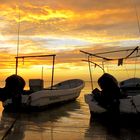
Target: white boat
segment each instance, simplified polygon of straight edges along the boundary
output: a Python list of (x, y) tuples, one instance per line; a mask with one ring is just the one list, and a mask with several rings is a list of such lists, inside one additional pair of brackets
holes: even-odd
[[(120, 82), (119, 86), (122, 94), (123, 96), (119, 99), (120, 103), (119, 108), (121, 114), (125, 113), (130, 114), (139, 114), (140, 112), (140, 78), (136, 78), (134, 77)], [(107, 52), (97, 53), (94, 54), (83, 51), (80, 51), (83, 53), (87, 55), (88, 55), (88, 60), (83, 60), (86, 61), (89, 63), (89, 69), (91, 81), (92, 91), (93, 89), (93, 84), (91, 70), (90, 64), (93, 63), (104, 71), (105, 73), (104, 66), (101, 67), (101, 66), (91, 61), (90, 62), (89, 56), (92, 57), (96, 57), (107, 61), (118, 60), (118, 66), (123, 64), (123, 60), (130, 58), (134, 58), (139, 57), (139, 55), (133, 56), (132, 55), (135, 51), (139, 52), (139, 48), (137, 47), (133, 49), (122, 50), (112, 51)], [(89, 108), (91, 114), (96, 113), (94, 112), (99, 113), (108, 112), (108, 109), (100, 105), (99, 104), (95, 98), (95, 97), (92, 93), (90, 94), (86, 94), (85, 97), (85, 102), (88, 104)], [(110, 58), (102, 56), (102, 55), (110, 53), (120, 52), (124, 52), (127, 51), (131, 51), (128, 55), (123, 58), (122, 57), (115, 59), (117, 58)]]
[[(55, 85), (53, 84), (54, 74), (54, 67), (55, 55), (36, 55), (34, 56), (24, 56), (16, 57), (16, 74), (14, 75), (9, 76), (6, 80), (6, 83), (5, 88), (1, 89), (3, 90), (2, 97), (3, 106), (4, 108), (9, 110), (10, 109), (12, 110), (16, 108), (17, 108), (17, 111), (20, 107), (18, 108), (18, 104), (22, 109), (27, 108), (43, 108), (50, 105), (57, 103), (64, 102), (76, 99), (80, 94), (81, 91), (84, 87), (84, 81), (80, 79), (72, 79), (61, 82)], [(31, 79), (29, 80), (29, 84), (30, 90), (28, 91), (24, 91), (23, 89), (25, 85), (25, 81), (24, 80), (21, 76), (17, 75), (18, 69), (18, 59), (22, 58), (28, 58), (31, 57), (53, 57), (52, 76), (51, 82), (51, 86), (45, 89), (44, 87), (43, 89), (43, 79)], [(5, 92), (6, 94), (3, 93)], [(6, 97), (3, 96), (5, 95)]]
[(121, 81), (119, 85), (120, 85), (120, 88), (123, 94), (127, 94), (129, 96), (134, 96), (140, 94), (140, 78), (132, 78), (128, 79)]
[[(64, 81), (57, 84), (52, 87), (54, 88), (49, 88), (36, 91), (35, 90), (41, 86), (42, 80), (37, 79), (33, 80), (35, 79), (31, 80), (30, 81), (30, 85), (32, 89), (33, 90), (35, 91), (28, 95), (22, 95), (22, 106), (26, 108), (30, 107), (31, 108), (43, 108), (49, 105), (57, 103), (64, 102), (72, 100), (75, 100), (78, 96), (79, 98), (80, 93), (84, 86), (84, 81), (79, 79), (73, 79)], [(4, 109), (12, 104), (12, 99), (8, 99), (3, 102)]]
[[(53, 86), (53, 88), (49, 88), (36, 91), (28, 95), (22, 95), (22, 106), (27, 108), (29, 107), (42, 108), (52, 104), (57, 103), (64, 102), (76, 99), (78, 96), (79, 98), (80, 93), (84, 86), (84, 81), (79, 79), (70, 79), (72, 80), (67, 80), (59, 83)], [(37, 79), (39, 80), (34, 79), (36, 80), (31, 80), (30, 82), (33, 89), (33, 84), (34, 86), (35, 91), (40, 85), (36, 85), (36, 83), (40, 83), (41, 80)], [(5, 108), (11, 104), (12, 104), (12, 99), (7, 99), (7, 100), (3, 102), (3, 104), (4, 108)]]
[[(127, 98), (120, 99), (120, 113), (136, 114), (140, 112), (140, 95), (135, 95), (137, 96), (131, 96), (125, 97)], [(95, 113), (100, 113), (107, 112), (108, 110), (98, 104), (98, 103), (94, 98), (92, 94), (86, 94), (85, 97), (85, 102), (88, 104), (90, 112), (92, 113), (90, 114)]]

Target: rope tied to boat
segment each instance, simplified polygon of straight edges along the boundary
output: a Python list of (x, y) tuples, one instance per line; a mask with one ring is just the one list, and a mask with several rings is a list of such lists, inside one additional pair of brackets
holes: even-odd
[(13, 129), (18, 119), (20, 114), (18, 113), (16, 117), (12, 123), (11, 124), (7, 131), (5, 132), (1, 139), (1, 140), (5, 140), (12, 130), (12, 127)]
[(135, 109), (137, 113), (140, 113), (138, 110), (136, 105), (133, 100), (133, 96), (132, 99), (130, 101), (132, 105)]

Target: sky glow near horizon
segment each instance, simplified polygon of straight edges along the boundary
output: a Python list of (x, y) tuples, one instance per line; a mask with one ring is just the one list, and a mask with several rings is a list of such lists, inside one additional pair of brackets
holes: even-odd
[[(138, 27), (138, 21), (136, 15), (136, 11), (139, 19), (140, 19), (140, 0), (127, 1), (129, 0), (105, 0), (101, 1), (97, 0), (66, 0), (52, 0), (54, 1), (46, 0), (0, 0), (0, 43), (1, 73), (0, 79), (3, 79), (7, 76), (13, 73), (15, 68), (15, 58), (17, 51), (18, 29), (19, 22), (20, 22), (19, 35), (19, 55), (50, 54), (56, 54), (56, 62), (55, 69), (56, 79), (79, 78), (87, 80), (89, 79), (88, 72), (88, 64), (80, 61), (85, 58), (85, 55), (81, 54), (79, 50), (84, 50), (90, 52), (101, 52), (111, 50), (124, 49), (129, 47), (134, 48), (140, 45), (140, 33)], [(50, 58), (47, 62), (46, 57), (38, 60), (34, 59), (26, 61), (38, 61), (36, 62), (25, 62), (25, 66), (20, 62), (20, 70), (19, 74), (25, 77), (31, 73), (28, 68), (33, 69), (37, 64), (41, 67), (35, 69), (39, 73), (42, 66), (47, 67), (49, 66), (44, 66), (52, 63)], [(97, 77), (102, 74), (101, 70), (97, 69), (93, 74)], [(122, 73), (116, 74), (112, 68), (112, 73), (123, 78)], [(132, 72), (131, 68), (134, 68), (134, 64), (128, 67)], [(37, 73), (35, 72), (34, 76), (32, 75), (34, 78)], [(135, 63), (139, 63), (138, 59)], [(19, 12), (20, 14), (20, 21), (19, 18)], [(136, 10), (134, 5), (134, 4), (136, 5)], [(12, 71), (8, 70), (11, 69)]]

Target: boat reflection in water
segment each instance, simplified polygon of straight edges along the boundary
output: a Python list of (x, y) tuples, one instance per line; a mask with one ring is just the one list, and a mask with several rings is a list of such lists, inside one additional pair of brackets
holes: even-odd
[(106, 113), (95, 113), (90, 119), (89, 123), (89, 127), (85, 133), (85, 138), (90, 138), (92, 137), (94, 139), (102, 139), (104, 140), (109, 139), (114, 140), (130, 139), (139, 140), (140, 136), (139, 129), (140, 131), (140, 116), (139, 116), (135, 114), (124, 114), (114, 117), (116, 116), (107, 116), (110, 114)]
[(90, 82), (85, 82), (85, 86), (77, 100), (75, 101), (64, 104), (58, 105), (54, 107), (48, 108), (45, 110), (41, 112), (37, 112), (19, 113), (21, 114), (14, 113), (10, 113), (2, 112), (2, 116), (0, 124), (0, 139), (2, 139), (4, 135), (12, 125), (14, 122), (14, 124), (11, 130), (5, 138), (8, 140), (23, 140), (21, 139), (28, 140), (42, 140), (40, 139), (47, 140), (45, 139), (50, 140), (50, 139), (57, 140), (133, 140), (139, 140), (140, 136), (140, 120), (139, 122), (137, 117), (136, 119), (133, 115), (131, 119), (129, 119), (126, 115), (126, 118), (121, 120), (125, 120), (118, 123), (112, 121), (114, 120), (110, 120), (109, 117), (105, 117), (106, 114), (102, 115), (96, 113), (95, 116), (93, 113), (93, 117), (90, 121), (90, 113), (87, 105), (84, 100), (84, 95), (90, 92)]
[(66, 104), (62, 104), (54, 107), (53, 106), (48, 108), (47, 110), (40, 112), (22, 113), (12, 113), (3, 111), (2, 114), (0, 126), (1, 138), (12, 139), (20, 140), (25, 138), (32, 139), (33, 139), (33, 135), (34, 137), (36, 133), (36, 138), (37, 140), (40, 136), (40, 132), (41, 133), (43, 134), (45, 131), (45, 135), (48, 135), (48, 137), (53, 137), (53, 129), (54, 131), (55, 127), (58, 127), (57, 129), (59, 130), (59, 124), (61, 121), (62, 119), (62, 123), (64, 123), (63, 120), (65, 118), (70, 116), (71, 112), (75, 112), (78, 109), (80, 109), (80, 105), (79, 102), (75, 101), (73, 101)]

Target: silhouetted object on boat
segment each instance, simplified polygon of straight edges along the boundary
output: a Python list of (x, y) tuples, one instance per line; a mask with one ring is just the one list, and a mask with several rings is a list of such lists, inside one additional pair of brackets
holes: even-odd
[(105, 73), (98, 79), (98, 83), (101, 89), (101, 91), (97, 89), (97, 88), (92, 91), (93, 94), (95, 99), (99, 104), (100, 105), (105, 108), (109, 110), (116, 111), (114, 110), (119, 110), (119, 100), (121, 93), (120, 95), (120, 90), (118, 86), (118, 82), (117, 82), (116, 78), (111, 75), (107, 73)]
[(25, 81), (21, 76), (17, 75), (16, 76), (15, 74), (10, 76), (6, 79), (6, 83), (5, 87), (11, 90), (14, 90), (23, 91), (23, 90), (25, 86)]
[(42, 82), (45, 82), (41, 79), (29, 79), (29, 83), (30, 91), (33, 92), (38, 91), (43, 89), (43, 85), (44, 83)]
[(9, 76), (7, 79), (6, 77), (5, 83), (6, 81), (5, 86), (2, 90), (1, 95), (0, 101), (1, 100), (4, 104), (4, 100), (5, 101), (8, 99), (12, 99), (12, 104), (10, 106), (6, 106), (7, 110), (9, 108), (13, 111), (20, 109), (21, 105), (21, 95), (22, 95), (24, 91), (23, 91), (25, 86), (25, 82), (23, 78), (21, 76), (17, 75), (13, 75)]

